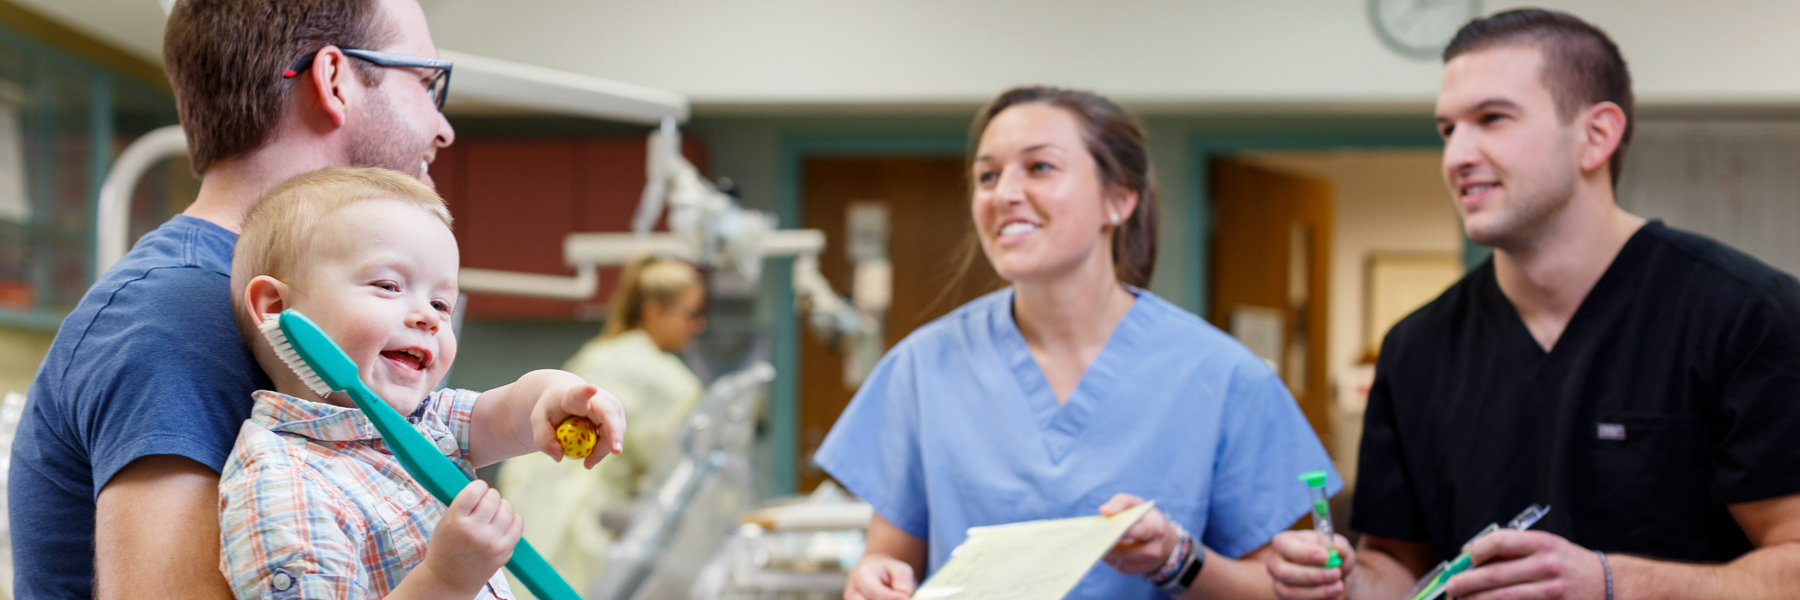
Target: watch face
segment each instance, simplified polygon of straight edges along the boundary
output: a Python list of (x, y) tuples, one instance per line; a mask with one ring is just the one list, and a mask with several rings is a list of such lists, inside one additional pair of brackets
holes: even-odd
[(1372, 24), (1382, 41), (1395, 51), (1407, 56), (1422, 58), (1436, 58), (1463, 25), (1481, 15), (1481, 0), (1367, 0), (1369, 16)]

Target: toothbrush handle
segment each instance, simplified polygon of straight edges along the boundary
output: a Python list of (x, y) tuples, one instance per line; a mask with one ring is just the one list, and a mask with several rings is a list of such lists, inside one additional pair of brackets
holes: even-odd
[(445, 456), (443, 452), (420, 433), (394, 409), (365, 386), (359, 382), (345, 391), (372, 422), (403, 467), (431, 494), (446, 505), (451, 504), (455, 496), (472, 480)]
[[(448, 506), (459, 492), (472, 481), (394, 409), (360, 382), (346, 391), (359, 408), (369, 417), (403, 467), (435, 497)], [(522, 536), (505, 566), (540, 600), (582, 600), (572, 588)]]
[(535, 597), (546, 600), (580, 600), (579, 595), (572, 588), (525, 539), (521, 537), (506, 567)]

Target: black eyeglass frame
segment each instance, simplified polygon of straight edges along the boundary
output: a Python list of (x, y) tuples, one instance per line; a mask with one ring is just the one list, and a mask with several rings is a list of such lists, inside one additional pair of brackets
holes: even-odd
[[(439, 71), (427, 92), (435, 102), (438, 110), (442, 113), (446, 101), (453, 65), (452, 61), (401, 54), (359, 49), (341, 48), (343, 54), (385, 67), (406, 67), (432, 69)], [(317, 51), (293, 63), (283, 74), (283, 78), (292, 78), (310, 68), (317, 56)]]

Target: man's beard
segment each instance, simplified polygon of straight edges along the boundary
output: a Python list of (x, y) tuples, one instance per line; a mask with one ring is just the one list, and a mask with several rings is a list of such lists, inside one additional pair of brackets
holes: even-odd
[(1485, 227), (1479, 229), (1465, 228), (1465, 233), (1474, 243), (1506, 250), (1524, 250), (1535, 244), (1537, 239), (1546, 232), (1546, 228), (1572, 201), (1576, 183), (1574, 175), (1560, 178), (1553, 174), (1546, 174), (1528, 180), (1524, 178), (1503, 188), (1509, 197), (1504, 210), (1488, 219)]
[(1546, 198), (1541, 196), (1528, 201), (1512, 203), (1504, 213), (1489, 219), (1486, 227), (1466, 231), (1470, 240), (1482, 245), (1504, 249), (1522, 248), (1531, 244), (1547, 223), (1567, 204), (1569, 199), (1565, 196), (1558, 198)]
[(378, 92), (366, 96), (371, 99), (365, 114), (365, 126), (348, 147), (350, 166), (388, 168), (422, 180), (424, 153), (411, 141), (424, 137), (406, 128), (386, 100)]

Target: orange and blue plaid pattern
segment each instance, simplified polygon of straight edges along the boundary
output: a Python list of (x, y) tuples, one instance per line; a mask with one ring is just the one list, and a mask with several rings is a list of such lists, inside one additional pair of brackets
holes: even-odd
[[(387, 596), (424, 558), (430, 535), (446, 508), (405, 472), (370, 421), (359, 410), (304, 400), (270, 391), (258, 391), (251, 414), (221, 475), (220, 500), (222, 551), (220, 565), (238, 598), (297, 599), (369, 599)], [(477, 392), (444, 389), (429, 396), (409, 421), (460, 467), (472, 476), (472, 467), (467, 460), (471, 417)], [(513, 598), (504, 578), (496, 573), (478, 598)]]

